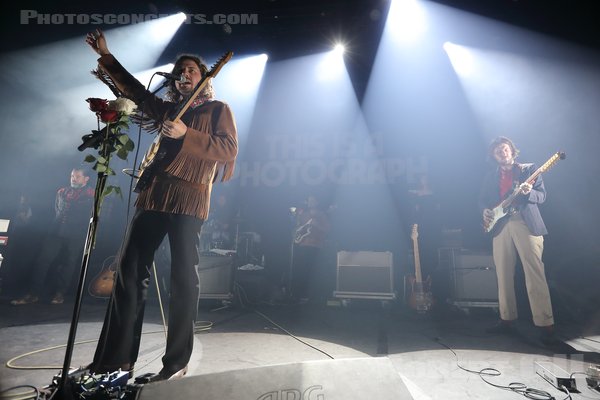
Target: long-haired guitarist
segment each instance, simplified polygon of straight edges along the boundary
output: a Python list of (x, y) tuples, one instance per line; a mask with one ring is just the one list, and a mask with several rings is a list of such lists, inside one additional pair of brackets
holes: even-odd
[(174, 379), (185, 374), (192, 351), (199, 285), (196, 267), (199, 261), (197, 249), (201, 227), (209, 212), (209, 201), (213, 183), (219, 178), (224, 181), (232, 177), (238, 146), (236, 127), (232, 111), (226, 103), (216, 100), (210, 85), (201, 86), (213, 75), (197, 56), (189, 55), (179, 56), (171, 73), (182, 78), (171, 84), (168, 101), (151, 94), (123, 67), (109, 51), (104, 34), (99, 29), (87, 35), (86, 42), (99, 56), (99, 69), (108, 76), (122, 95), (133, 100), (145, 114), (161, 124), (159, 154), (146, 185), (141, 187), (136, 203), (136, 212), (130, 224), (117, 267), (116, 281), (93, 362), (89, 367), (92, 372), (103, 373), (120, 369), (132, 372), (138, 354), (147, 288), (154, 255), (166, 234), (169, 238), (171, 257), (171, 280), (169, 310), (168, 335), (162, 370), (147, 381)]
[[(518, 317), (514, 283), (515, 269), (518, 256), (522, 262), (534, 324), (541, 329), (541, 339), (544, 344), (553, 344), (556, 340), (554, 334), (554, 320), (549, 290), (542, 260), (544, 237), (547, 231), (538, 207), (546, 198), (546, 192), (541, 174), (532, 183), (527, 180), (537, 168), (533, 163), (523, 164), (515, 161), (519, 151), (513, 142), (508, 137), (498, 137), (492, 141), (488, 149), (490, 159), (494, 161), (497, 167), (486, 175), (481, 190), (479, 202), (483, 217), (484, 228), (494, 224), (491, 230), (493, 237), (493, 255), (498, 281), (500, 320), (496, 326), (487, 330), (491, 333), (511, 333), (514, 328), (513, 323)], [(516, 194), (515, 200), (502, 211), (503, 216), (497, 221), (493, 221), (499, 212), (493, 211), (500, 202), (512, 193)]]

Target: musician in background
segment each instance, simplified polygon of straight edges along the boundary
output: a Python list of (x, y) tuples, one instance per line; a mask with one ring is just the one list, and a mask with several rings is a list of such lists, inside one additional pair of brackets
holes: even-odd
[(291, 301), (302, 304), (309, 302), (310, 283), (320, 250), (324, 247), (326, 237), (330, 227), (330, 223), (327, 215), (319, 206), (319, 202), (316, 196), (311, 194), (307, 198), (305, 202), (305, 207), (294, 209), (295, 221), (291, 286)]
[[(129, 226), (117, 268), (115, 285), (93, 361), (89, 368), (92, 373), (105, 373), (120, 370), (129, 371), (131, 377), (139, 350), (144, 311), (153, 257), (164, 238), (168, 235), (171, 255), (171, 269), (168, 332), (165, 354), (162, 358), (163, 367), (160, 372), (145, 380), (149, 382), (182, 378), (186, 373), (194, 342), (194, 329), (199, 293), (199, 279), (196, 267), (199, 261), (197, 249), (201, 228), (208, 215), (213, 182), (229, 180), (233, 175), (238, 146), (237, 133), (233, 113), (227, 104), (215, 99), (208, 68), (198, 56), (182, 55), (175, 61), (172, 74), (181, 75), (181, 79), (170, 81), (166, 101), (153, 95), (123, 67), (109, 51), (104, 34), (99, 29), (87, 35), (86, 42), (99, 56), (99, 69), (108, 75), (122, 95), (135, 101), (139, 109), (160, 124), (161, 143), (159, 152), (164, 151), (164, 156), (158, 159), (148, 184), (141, 188), (136, 204), (136, 211)], [(199, 93), (195, 91), (204, 77), (209, 79)], [(180, 120), (172, 117), (189, 104)]]
[(518, 189), (519, 195), (513, 204), (514, 211), (497, 222), (492, 230), (493, 240), (493, 256), (498, 280), (500, 321), (487, 331), (491, 333), (514, 333), (513, 322), (518, 318), (514, 279), (517, 256), (521, 259), (525, 276), (528, 296), (534, 323), (541, 331), (540, 339), (544, 345), (553, 345), (558, 343), (554, 330), (554, 321), (550, 295), (542, 259), (544, 236), (547, 231), (538, 207), (546, 198), (546, 192), (541, 175), (531, 184), (527, 183), (527, 179), (537, 168), (533, 163), (522, 164), (514, 161), (520, 152), (508, 137), (498, 137), (492, 141), (488, 149), (488, 156), (497, 164), (497, 168), (487, 174), (482, 185), (479, 201), (484, 223), (487, 227), (493, 220), (494, 215), (493, 208), (514, 191)]
[[(25, 296), (11, 301), (11, 305), (24, 305), (38, 302), (44, 291), (50, 291), (52, 295), (51, 304), (63, 304), (64, 296), (69, 289), (75, 273), (77, 272), (81, 262), (86, 235), (86, 231), (91, 213), (94, 195), (94, 190), (88, 186), (89, 176), (88, 172), (83, 168), (75, 167), (70, 174), (70, 186), (59, 188), (55, 198), (55, 217), (48, 233), (43, 241), (41, 249), (34, 263), (29, 290)], [(25, 213), (24, 217), (30, 217), (31, 210), (25, 208), (21, 212)]]
[(0, 269), (0, 291), (4, 294), (10, 293), (14, 295), (14, 289), (21, 286), (26, 276), (30, 275), (29, 267), (33, 265), (35, 254), (32, 250), (32, 243), (36, 243), (40, 241), (35, 233), (34, 224), (35, 219), (30, 196), (22, 193), (18, 196), (18, 200), (14, 210), (0, 210), (0, 212), (7, 213), (11, 212), (12, 216), (10, 223), (8, 234), (10, 240), (4, 254), (4, 260)]

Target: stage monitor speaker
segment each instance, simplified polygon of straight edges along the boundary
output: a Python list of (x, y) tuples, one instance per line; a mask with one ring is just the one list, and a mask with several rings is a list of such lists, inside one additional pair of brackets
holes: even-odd
[(413, 398), (389, 358), (360, 358), (351, 359), (323, 360), (252, 368), (187, 377), (180, 380), (166, 381), (148, 384), (142, 387), (137, 396), (138, 400), (189, 399), (206, 400), (350, 400), (354, 399), (401, 400), (409, 400)]
[(223, 255), (208, 251), (210, 252), (199, 252), (199, 259), (198, 270), (200, 285), (200, 299), (229, 299), (233, 297), (232, 291), (233, 289), (233, 273), (235, 257), (233, 253)]

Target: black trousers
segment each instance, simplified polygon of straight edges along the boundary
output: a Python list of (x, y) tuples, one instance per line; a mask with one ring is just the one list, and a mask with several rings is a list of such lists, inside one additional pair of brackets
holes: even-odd
[(170, 297), (169, 306), (168, 335), (165, 355), (162, 359), (165, 372), (175, 373), (188, 364), (193, 348), (194, 324), (197, 313), (199, 290), (199, 280), (197, 271), (199, 235), (203, 221), (192, 216), (172, 214), (138, 209), (132, 220), (123, 246), (114, 289), (108, 307), (104, 323), (92, 366), (92, 370), (113, 369), (133, 364), (137, 359), (139, 350), (144, 311), (154, 254), (167, 234), (169, 239), (171, 256)]
[(81, 232), (81, 235), (65, 237), (54, 234), (49, 234), (44, 238), (41, 250), (35, 262), (35, 268), (30, 289), (29, 294), (36, 296), (42, 296), (46, 291), (52, 295), (59, 292), (65, 294), (72, 291), (71, 284), (78, 269), (81, 265), (82, 258), (85, 241), (85, 232)]
[(314, 268), (318, 255), (320, 249), (316, 247), (295, 245), (294, 250), (293, 264), (291, 289), (292, 297), (298, 299), (309, 298), (311, 278), (313, 277)]

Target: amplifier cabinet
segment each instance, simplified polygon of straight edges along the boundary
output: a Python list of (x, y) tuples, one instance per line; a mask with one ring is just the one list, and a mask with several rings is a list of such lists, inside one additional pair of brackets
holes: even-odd
[(337, 256), (336, 289), (334, 292), (334, 297), (341, 298), (359, 298), (388, 300), (396, 297), (393, 284), (393, 258), (391, 252), (357, 251), (338, 251)]
[(464, 301), (472, 301), (497, 303), (498, 299), (498, 292), (496, 271), (492, 255), (486, 252), (455, 248), (439, 248), (440, 266), (448, 268), (449, 274), (451, 281), (451, 291), (453, 300)]
[(199, 252), (199, 261), (197, 269), (199, 277), (200, 291), (199, 299), (229, 299), (233, 297), (234, 268), (235, 254), (222, 255), (212, 252)]

